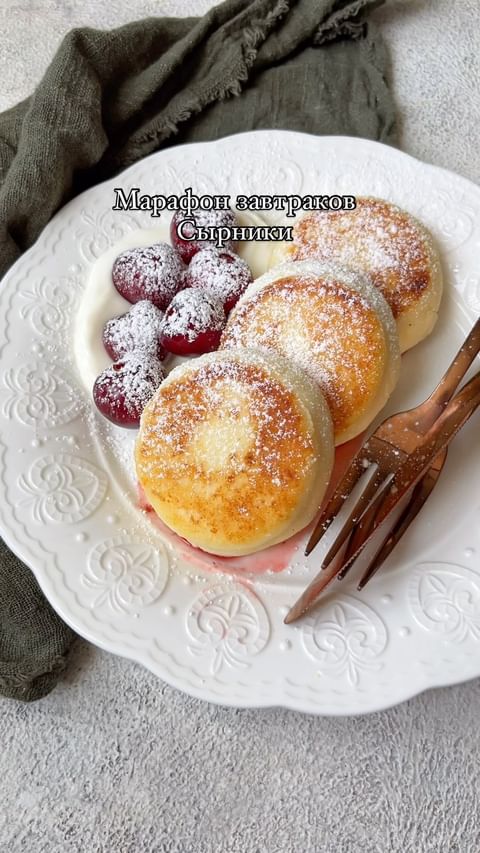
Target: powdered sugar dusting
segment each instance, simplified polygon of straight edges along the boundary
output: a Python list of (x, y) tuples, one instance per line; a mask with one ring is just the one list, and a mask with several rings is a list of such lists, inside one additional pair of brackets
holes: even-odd
[(126, 314), (108, 321), (105, 325), (103, 335), (104, 344), (108, 352), (114, 360), (134, 351), (140, 349), (150, 354), (162, 356), (162, 349), (160, 343), (160, 338), (164, 314), (161, 310), (147, 300), (142, 300), (134, 305)]
[(165, 373), (161, 362), (155, 357), (146, 358), (145, 353), (137, 351), (124, 357), (105, 370), (96, 380), (93, 391), (93, 395), (98, 408), (108, 417), (118, 423), (131, 422), (139, 419), (144, 408), (165, 377)]
[[(210, 435), (212, 455), (207, 457), (212, 460), (215, 456), (213, 444), (221, 451), (224, 446), (228, 428), (225, 421), (234, 420), (239, 426), (238, 434), (251, 435), (248, 449), (254, 453), (254, 460), (232, 451), (225, 459), (226, 471), (238, 473), (253, 469), (265, 471), (275, 482), (279, 477), (279, 471), (285, 464), (285, 450), (287, 459), (295, 455), (290, 443), (296, 436), (303, 448), (313, 447), (309, 433), (302, 434), (298, 421), (293, 415), (292, 391), (282, 388), (275, 380), (259, 368), (254, 368), (233, 360), (217, 361), (213, 360), (185, 373), (177, 382), (170, 381), (164, 388), (156, 410), (155, 425), (152, 437), (154, 445), (159, 441), (169, 445), (169, 451), (179, 455), (177, 463), (180, 472), (189, 465), (187, 457), (182, 455), (191, 438), (192, 418), (196, 424), (204, 422), (217, 412), (220, 417)], [(261, 437), (266, 430), (274, 438), (269, 443), (269, 452), (264, 454)], [(162, 465), (162, 459), (155, 459), (155, 469)], [(174, 371), (169, 378), (174, 379)], [(251, 430), (254, 421), (255, 431)]]
[(222, 302), (211, 294), (193, 288), (189, 288), (180, 292), (175, 296), (167, 310), (163, 324), (163, 334), (169, 337), (181, 336), (188, 341), (193, 341), (202, 333), (209, 331), (221, 331), (225, 326), (226, 318)]
[[(228, 554), (239, 548), (258, 548), (286, 538), (308, 523), (316, 507), (318, 452), (311, 415), (300, 397), (269, 369), (267, 360), (259, 354), (238, 352), (210, 355), (173, 371), (144, 411), (136, 454), (138, 478), (160, 517), (172, 528), (200, 547)], [(322, 453), (331, 451), (331, 442)], [(306, 516), (298, 511), (304, 505)]]
[(161, 309), (165, 309), (175, 294), (183, 285), (183, 278), (184, 266), (180, 258), (173, 248), (168, 243), (157, 243), (151, 246), (135, 248), (124, 252), (115, 260), (112, 271), (112, 279), (115, 286), (121, 295), (130, 302), (135, 302), (145, 299), (151, 301)]
[(221, 348), (248, 347), (279, 353), (304, 370), (321, 388), (329, 405), (337, 432), (367, 407), (375, 395), (382, 380), (388, 356), (384, 331), (376, 312), (366, 297), (337, 279), (304, 274), (299, 271), (297, 275), (278, 279), (245, 296), (231, 314), (222, 338)]
[(212, 248), (203, 249), (195, 255), (190, 263), (186, 276), (186, 280), (190, 286), (202, 288), (222, 300), (223, 304), (229, 307), (242, 295), (252, 280), (251, 272), (246, 262), (232, 252), (223, 251), (219, 252)]
[(422, 224), (409, 214), (394, 205), (380, 199), (356, 197), (357, 208), (350, 211), (327, 211), (308, 213), (294, 225), (294, 243), (285, 250), (292, 259), (314, 258), (322, 262), (334, 263), (367, 273), (373, 282), (381, 291), (389, 303), (395, 317), (410, 307), (431, 284), (432, 278), (439, 274), (439, 261), (429, 234)]
[[(196, 210), (189, 219), (193, 219), (196, 225), (201, 227), (208, 226), (223, 226), (232, 227), (235, 223), (235, 216), (231, 210)], [(186, 214), (180, 213), (176, 214), (175, 220), (182, 221), (182, 219), (186, 218)], [(185, 227), (185, 232), (189, 231), (188, 223)]]
[[(225, 226), (231, 228), (235, 223), (235, 217), (232, 211), (228, 210), (197, 210), (190, 216), (180, 210), (175, 213), (172, 219), (170, 232), (173, 245), (175, 246), (183, 260), (188, 263), (195, 254), (202, 248), (215, 245), (216, 240), (204, 240), (192, 239), (195, 232), (195, 226), (202, 227), (221, 227)], [(223, 246), (228, 250), (234, 250), (234, 241), (226, 241)], [(182, 222), (181, 231), (184, 237), (179, 236), (178, 228)]]

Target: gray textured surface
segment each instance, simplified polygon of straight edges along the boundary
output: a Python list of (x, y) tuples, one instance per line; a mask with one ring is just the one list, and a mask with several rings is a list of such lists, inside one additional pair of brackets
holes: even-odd
[[(52, 695), (31, 707), (0, 701), (0, 853), (74, 851), (80, 853), (181, 853), (405, 853), (476, 853), (480, 850), (479, 681), (449, 689), (429, 692), (390, 711), (356, 719), (318, 719), (280, 710), (253, 712), (216, 708), (181, 695), (135, 665), (78, 642), (68, 676)], [(394, 2), (376, 12), (390, 46), (397, 104), (402, 119), (402, 149), (479, 181), (478, 130), (480, 122), (480, 15), (477, 0)], [(62, 0), (17, 3), (0, 0), (0, 109), (27, 95), (47, 64), (62, 34), (75, 24), (108, 27), (150, 14), (198, 13), (212, 4), (207, 0), (150, 0), (72, 3)]]

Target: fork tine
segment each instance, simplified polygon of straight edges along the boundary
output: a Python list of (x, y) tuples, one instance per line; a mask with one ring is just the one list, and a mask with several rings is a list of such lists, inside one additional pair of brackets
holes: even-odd
[(332, 545), (322, 560), (321, 569), (325, 569), (336, 556), (342, 546), (351, 533), (354, 526), (361, 518), (384, 479), (384, 474), (378, 467), (375, 473), (365, 486), (352, 508), (348, 516), (345, 520)]
[(437, 456), (438, 470), (429, 469), (429, 471), (414, 489), (410, 500), (394, 526), (364, 572), (358, 584), (358, 590), (362, 590), (388, 557), (426, 502), (437, 482), (447, 456), (447, 449)]
[(354, 487), (360, 478), (361, 474), (366, 472), (366, 469), (358, 454), (353, 459), (345, 472), (336, 486), (334, 492), (324, 508), (307, 543), (305, 550), (305, 556), (308, 556), (316, 546), (340, 510), (346, 500), (350, 495)]
[(333, 564), (325, 571), (320, 571), (285, 616), (284, 623), (289, 624), (302, 616), (312, 605), (323, 591), (337, 576), (339, 564), (341, 564), (341, 560), (334, 560)]
[[(313, 580), (287, 614), (284, 620), (284, 624), (290, 624), (306, 613), (316, 602), (322, 592), (334, 578), (342, 580), (353, 565), (361, 545), (351, 544), (359, 528), (354, 526), (351, 538), (348, 543), (342, 558), (338, 559), (333, 558), (333, 562), (323, 565)], [(359, 525), (362, 531), (362, 537), (368, 538), (376, 517), (389, 491), (388, 487), (380, 490), (362, 516)]]
[(386, 495), (386, 490), (382, 489), (375, 497), (353, 530), (344, 553), (344, 568), (340, 571), (338, 576), (339, 580), (343, 579), (354, 564), (354, 555), (357, 554), (363, 543), (369, 536), (374, 524), (377, 515)]
[[(337, 547), (338, 537), (335, 541), (335, 554), (329, 560), (325, 559), (318, 573), (295, 604), (290, 610), (284, 620), (285, 624), (289, 624), (297, 619), (310, 608), (312, 604), (334, 578), (340, 579), (339, 569), (344, 563), (344, 558), (336, 559), (340, 554), (342, 546), (351, 531), (351, 524), (346, 523), (341, 531), (343, 538)], [(349, 517), (353, 517), (356, 507), (367, 493), (363, 506), (367, 505), (378, 486), (384, 478), (379, 469), (366, 485)], [(366, 471), (360, 459), (353, 461), (351, 468), (357, 460), (361, 473)], [(383, 498), (384, 492), (382, 489), (374, 501), (375, 506), (380, 502), (379, 497)], [(344, 574), (349, 570), (350, 565), (344, 569)], [(347, 533), (343, 536), (345, 529)]]

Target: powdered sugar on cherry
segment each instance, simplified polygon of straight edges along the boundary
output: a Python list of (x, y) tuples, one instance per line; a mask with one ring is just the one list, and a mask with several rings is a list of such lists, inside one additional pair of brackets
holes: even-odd
[[(220, 251), (205, 243), (182, 241), (177, 234), (177, 224), (184, 214), (177, 214), (171, 222), (172, 246), (161, 242), (123, 252), (115, 259), (112, 270), (112, 282), (120, 294), (134, 305), (127, 313), (107, 321), (103, 331), (103, 343), (114, 364), (102, 372), (95, 382), (93, 393), (95, 404), (102, 414), (117, 425), (133, 427), (138, 426), (143, 408), (166, 376), (160, 361), (166, 355), (165, 350), (178, 355), (200, 354), (217, 350), (226, 321), (226, 314), (237, 301), (253, 279), (248, 265), (230, 250), (232, 246)], [(235, 219), (231, 211), (202, 211), (195, 214), (199, 224), (234, 225)], [(183, 261), (192, 261), (187, 269)]]

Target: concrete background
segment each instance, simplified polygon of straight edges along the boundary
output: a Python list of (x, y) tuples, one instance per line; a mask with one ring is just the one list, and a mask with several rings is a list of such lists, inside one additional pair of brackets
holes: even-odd
[[(320, 719), (281, 710), (239, 711), (219, 708), (189, 698), (163, 684), (139, 666), (100, 651), (79, 640), (74, 649), (68, 674), (52, 695), (30, 706), (0, 700), (0, 853), (71, 853), (325, 853), (477, 853), (480, 849), (480, 815), (479, 718), (480, 682), (429, 692), (391, 710), (360, 718)], [(405, 151), (479, 181), (478, 130), (480, 126), (480, 11), (476, 0), (392, 1), (375, 13), (391, 50), (393, 82)], [(114, 0), (107, 4), (89, 0), (81, 4), (60, 0), (0, 1), (0, 110), (30, 93), (51, 58), (62, 35), (73, 26), (86, 25), (107, 28), (148, 15), (200, 14), (213, 4), (207, 0)]]

